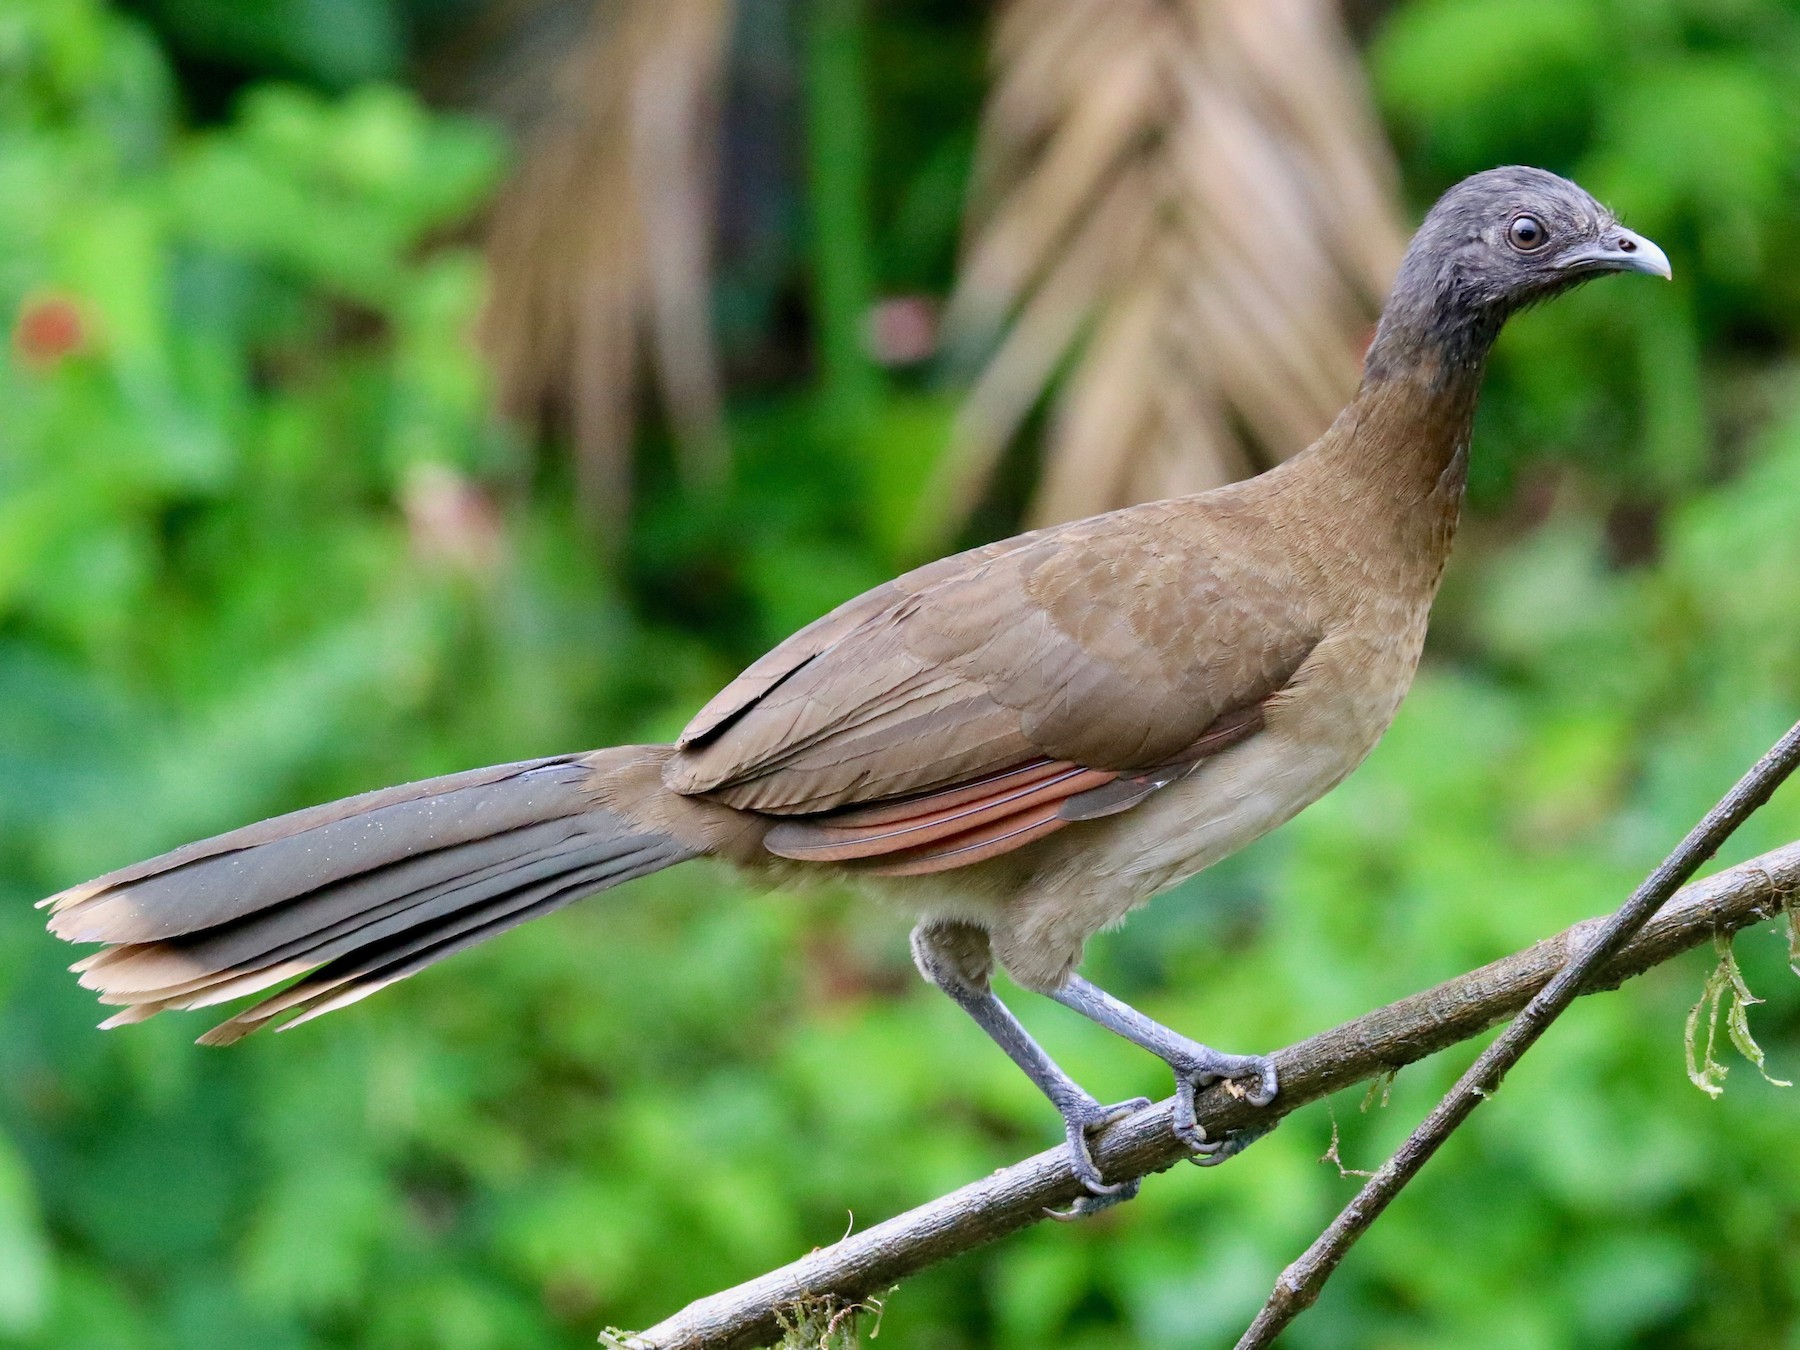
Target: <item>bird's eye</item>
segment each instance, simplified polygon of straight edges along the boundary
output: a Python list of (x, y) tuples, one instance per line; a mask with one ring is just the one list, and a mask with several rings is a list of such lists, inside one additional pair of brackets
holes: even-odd
[(1520, 251), (1531, 252), (1541, 248), (1548, 238), (1548, 231), (1537, 217), (1529, 214), (1522, 214), (1515, 217), (1509, 225), (1507, 236), (1509, 243)]

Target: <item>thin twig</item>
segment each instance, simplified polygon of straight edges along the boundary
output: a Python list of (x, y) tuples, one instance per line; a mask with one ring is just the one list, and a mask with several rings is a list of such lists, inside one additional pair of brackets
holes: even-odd
[[(1062, 1146), (1035, 1156), (734, 1288), (709, 1296), (636, 1337), (620, 1338), (619, 1344), (645, 1350), (743, 1350), (777, 1338), (780, 1311), (811, 1300), (859, 1301), (927, 1267), (1038, 1222), (1049, 1208), (1065, 1206), (1081, 1192)], [(1477, 1035), (1521, 1009), (1603, 926), (1599, 919), (1586, 921), (1511, 956), (1318, 1034), (1276, 1054), (1282, 1093), (1270, 1107), (1256, 1109), (1219, 1086), (1202, 1093), (1196, 1105), (1199, 1122), (1213, 1137), (1270, 1124), (1304, 1105)], [(1587, 985), (1584, 992), (1615, 986), (1721, 933), (1732, 933), (1781, 913), (1782, 899), (1800, 885), (1800, 844), (1796, 842), (1688, 887)], [(1116, 1123), (1096, 1141), (1095, 1152), (1106, 1179), (1115, 1181), (1165, 1170), (1188, 1156), (1170, 1130), (1171, 1098)]]
[(1270, 1345), (1295, 1316), (1312, 1304), (1348, 1250), (1443, 1144), (1602, 968), (1634, 937), (1679, 888), (1800, 764), (1800, 724), (1796, 724), (1721, 800), (1599, 930), (1591, 944), (1579, 950), (1500, 1036), (1491, 1044), (1385, 1165), (1368, 1181), (1306, 1252), (1281, 1274), (1262, 1310), (1238, 1343), (1237, 1350), (1257, 1350)]

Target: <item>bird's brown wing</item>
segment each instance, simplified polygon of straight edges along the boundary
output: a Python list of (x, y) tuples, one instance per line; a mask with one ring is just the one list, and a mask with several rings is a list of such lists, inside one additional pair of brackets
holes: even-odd
[(688, 722), (677, 743), (683, 750), (709, 740), (797, 670), (831, 649), (865, 623), (880, 618), (906, 599), (987, 560), (1039, 541), (1047, 531), (1038, 531), (993, 543), (922, 566), (844, 603), (791, 636), (753, 663), (709, 702)]
[(782, 824), (769, 837), (772, 851), (824, 861), (883, 858), (886, 870), (939, 870), (1005, 851), (1073, 820), (1126, 809), (1218, 744), (1253, 733), (1262, 703), (1286, 685), (1318, 637), (1282, 583), (1287, 571), (1242, 539), (1218, 547), (1233, 519), (1198, 515), (1190, 503), (1158, 503), (988, 546), (932, 565), (851, 601), (774, 650), (708, 705), (685, 732), (664, 776), (670, 787), (746, 809), (811, 819)]

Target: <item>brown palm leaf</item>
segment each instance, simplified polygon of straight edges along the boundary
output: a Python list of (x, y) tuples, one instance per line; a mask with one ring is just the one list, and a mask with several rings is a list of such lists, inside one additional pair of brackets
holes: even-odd
[[(1031, 515), (1041, 524), (1227, 482), (1286, 457), (1313, 440), (1354, 389), (1370, 325), (1403, 247), (1388, 149), (1370, 110), (1354, 53), (1332, 0), (1008, 0), (993, 44), (996, 80), (984, 114), (965, 263), (945, 321), (952, 351), (982, 358), (930, 500), (965, 512), (978, 500), (1004, 450), (1055, 386), (1043, 473)], [(937, 535), (959, 523), (948, 512), (924, 523)]]
[(617, 0), (596, 7), (590, 31), (557, 67), (548, 110), (528, 138), (520, 169), (497, 204), (488, 239), (491, 297), (483, 328), (507, 409), (533, 426), (566, 425), (574, 444), (580, 497), (590, 520), (615, 523), (628, 503), (640, 370), (652, 369), (689, 481), (710, 479), (722, 469), (721, 381), (709, 310), (720, 83), (732, 7), (729, 0)]

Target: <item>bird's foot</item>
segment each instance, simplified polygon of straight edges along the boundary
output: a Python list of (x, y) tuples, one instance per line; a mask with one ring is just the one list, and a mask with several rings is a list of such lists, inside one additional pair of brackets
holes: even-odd
[[(1211, 1140), (1197, 1122), (1195, 1101), (1198, 1091), (1223, 1080), (1234, 1084), (1251, 1079), (1255, 1085), (1237, 1089), (1252, 1105), (1265, 1106), (1273, 1102), (1279, 1087), (1274, 1060), (1266, 1056), (1226, 1054), (1191, 1041), (1166, 1057), (1176, 1076), (1176, 1099), (1172, 1119), (1173, 1131), (1205, 1165), (1214, 1165), (1237, 1153), (1262, 1132), (1237, 1131), (1220, 1140)], [(1231, 1140), (1246, 1133), (1248, 1137), (1234, 1147)]]
[(1064, 1120), (1073, 1171), (1087, 1192), (1066, 1211), (1048, 1211), (1051, 1217), (1065, 1220), (1083, 1217), (1136, 1196), (1140, 1182), (1137, 1177), (1113, 1184), (1104, 1181), (1091, 1149), (1091, 1138), (1112, 1123), (1151, 1104), (1149, 1099), (1141, 1097), (1106, 1105), (1084, 1093), (1079, 1096), (1057, 1101), (1056, 1105)]

